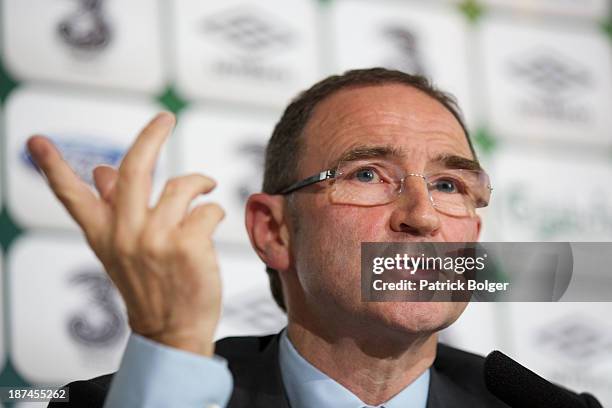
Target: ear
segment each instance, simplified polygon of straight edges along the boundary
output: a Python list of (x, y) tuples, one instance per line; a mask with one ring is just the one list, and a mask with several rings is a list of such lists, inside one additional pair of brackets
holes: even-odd
[(283, 196), (277, 195), (270, 195), (262, 193), (251, 194), (247, 202), (245, 218), (246, 227), (250, 240), (252, 246), (262, 260), (269, 267), (280, 271), (289, 269), (290, 250), (289, 231), (286, 222), (285, 205)]

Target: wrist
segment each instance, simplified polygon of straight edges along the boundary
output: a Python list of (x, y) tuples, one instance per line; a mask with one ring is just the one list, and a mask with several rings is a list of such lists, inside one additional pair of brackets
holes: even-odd
[(162, 333), (154, 335), (144, 335), (151, 340), (164, 345), (170, 347), (207, 357), (212, 357), (214, 354), (214, 343), (211, 337), (202, 338), (202, 335), (198, 336), (191, 334)]

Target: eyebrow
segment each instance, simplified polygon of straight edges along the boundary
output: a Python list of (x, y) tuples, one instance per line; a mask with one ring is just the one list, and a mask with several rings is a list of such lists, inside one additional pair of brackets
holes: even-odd
[(361, 146), (352, 149), (342, 154), (334, 163), (336, 165), (342, 162), (347, 162), (366, 159), (378, 158), (382, 158), (389, 159), (387, 158), (399, 159), (405, 157), (405, 154), (398, 148), (390, 146)]
[[(335, 166), (342, 162), (347, 162), (359, 160), (378, 158), (389, 159), (393, 159), (397, 160), (406, 158), (406, 154), (402, 149), (392, 146), (361, 146), (352, 149), (342, 154), (334, 163)], [(453, 154), (440, 154), (430, 162), (442, 165), (444, 167), (451, 169), (482, 170), (480, 163), (476, 160)]]
[(454, 155), (442, 154), (437, 157), (432, 161), (435, 163), (440, 163), (445, 167), (451, 169), (479, 170), (483, 170), (480, 164), (477, 160), (470, 159), (462, 156)]

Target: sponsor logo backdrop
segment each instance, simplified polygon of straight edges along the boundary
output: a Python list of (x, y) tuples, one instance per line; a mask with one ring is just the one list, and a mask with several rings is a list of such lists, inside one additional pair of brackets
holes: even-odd
[[(24, 140), (34, 132), (50, 135), (82, 178), (91, 183), (91, 169), (98, 163), (117, 165), (142, 125), (159, 109), (173, 110), (179, 122), (155, 170), (154, 201), (166, 178), (187, 172), (202, 172), (218, 179), (218, 188), (209, 198), (220, 202), (229, 214), (216, 236), (224, 283), (224, 310), (217, 336), (270, 333), (279, 330), (287, 320), (271, 299), (264, 267), (251, 249), (243, 226), (245, 197), (260, 188), (265, 144), (284, 107), (296, 93), (326, 75), (349, 69), (379, 65), (427, 75), (458, 98), (480, 155), (491, 174), (494, 190), (491, 207), (484, 212), (484, 241), (612, 241), (612, 196), (608, 187), (612, 165), (612, 29), (610, 1), (541, 0), (526, 2), (499, 0), (378, 1), (354, 0), (235, 0), (218, 3), (189, 0), (130, 1), (4, 0), (1, 5), (0, 103), (0, 385), (55, 385), (116, 370), (128, 333), (123, 303), (75, 226), (51, 194), (24, 151)], [(605, 404), (612, 404), (612, 342), (611, 305), (603, 303), (561, 304), (497, 304), (472, 303), (458, 322), (442, 333), (442, 340), (482, 355), (497, 347), (549, 378), (572, 388), (595, 392)]]

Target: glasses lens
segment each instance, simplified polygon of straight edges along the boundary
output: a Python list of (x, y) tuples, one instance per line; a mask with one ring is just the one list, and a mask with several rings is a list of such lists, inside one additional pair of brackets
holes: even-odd
[(448, 170), (428, 176), (428, 185), (434, 206), (441, 211), (449, 214), (459, 216), (471, 216), (475, 214), (475, 209), (487, 206), (490, 196), (490, 189), (488, 176), (482, 171), (457, 169), (455, 170)]
[[(395, 200), (402, 190), (402, 180), (405, 174), (400, 166), (383, 160), (357, 160), (339, 164), (330, 194), (332, 203), (341, 204), (371, 206), (387, 204)], [(435, 208), (441, 212), (455, 216), (474, 216), (476, 208), (485, 207), (488, 203), (490, 196), (490, 187), (488, 175), (483, 171), (456, 169), (450, 169), (437, 172), (426, 177), (431, 200)]]
[(401, 172), (398, 166), (382, 161), (359, 160), (355, 161), (345, 162), (339, 165), (331, 192), (331, 201), (338, 204), (347, 204), (369, 206), (386, 204), (394, 200), (397, 196), (401, 187)]

